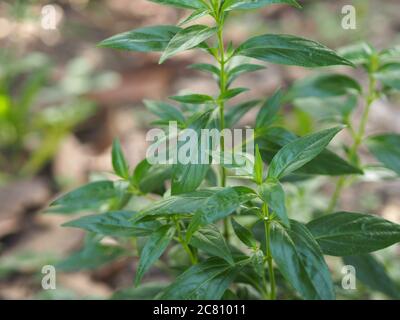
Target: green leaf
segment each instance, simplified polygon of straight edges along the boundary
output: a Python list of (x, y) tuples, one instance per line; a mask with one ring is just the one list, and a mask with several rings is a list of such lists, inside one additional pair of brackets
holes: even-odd
[(265, 66), (255, 64), (251, 64), (245, 63), (234, 67), (227, 72), (228, 83), (231, 84), (236, 78), (245, 73), (255, 72), (261, 70), (265, 69)]
[(181, 111), (179, 110), (175, 107), (169, 104), (162, 102), (146, 100), (145, 99), (144, 103), (147, 108), (151, 112), (159, 117), (163, 120), (168, 121), (176, 121), (181, 124), (185, 124), (185, 118)]
[(252, 199), (254, 199), (256, 195), (252, 189), (246, 187), (236, 186), (238, 187), (221, 188), (204, 202), (203, 206), (199, 208), (195, 215), (192, 219), (187, 232), (187, 239), (190, 239), (191, 236), (199, 227), (207, 225), (224, 218), (233, 212), (242, 204), (247, 202)]
[(268, 35), (257, 36), (250, 39), (245, 42), (237, 49), (236, 54), (253, 58), (273, 63), (289, 65), (293, 65), (307, 67), (319, 67), (335, 65), (347, 65), (352, 66), (351, 62), (339, 56), (332, 50), (316, 42), (309, 40), (289, 35), (280, 35), (266, 34)]
[(400, 176), (400, 135), (396, 134), (385, 134), (369, 137), (366, 142), (366, 143), (371, 153), (382, 163), (388, 168), (394, 171)]
[(121, 145), (118, 139), (115, 139), (113, 143), (112, 150), (112, 165), (115, 173), (120, 177), (124, 179), (129, 179), (129, 167), (126, 160), (122, 150)]
[(334, 137), (337, 133), (343, 129), (343, 127), (336, 127), (330, 129), (324, 130), (295, 140), (284, 146), (275, 156), (271, 162), (268, 172), (268, 178), (275, 180), (278, 180), (284, 176), (300, 168), (313, 159), (324, 150), (324, 149)]
[[(190, 192), (196, 190), (201, 184), (205, 178), (210, 168), (210, 164), (203, 164), (202, 162), (201, 141), (201, 130), (212, 128), (213, 124), (212, 120), (213, 120), (211, 112), (207, 112), (195, 117), (188, 127), (197, 133), (197, 147), (196, 154), (191, 154), (192, 158), (198, 161), (191, 161), (186, 164), (180, 163), (174, 164), (172, 169), (171, 192), (174, 195)], [(182, 148), (185, 143), (180, 141), (178, 144), (178, 149)]]
[(167, 25), (163, 25), (159, 26), (155, 26), (142, 28), (119, 34), (100, 42), (98, 46), (108, 48), (123, 50), (145, 52), (158, 51), (162, 51), (166, 49), (169, 42), (181, 29), (175, 26)]
[(396, 90), (400, 90), (400, 63), (391, 63), (385, 65), (381, 68), (379, 70), (375, 75), (376, 79), (380, 80), (384, 85), (391, 88)]
[(99, 243), (97, 238), (93, 238), (95, 239), (86, 240), (83, 248), (79, 251), (75, 252), (64, 260), (56, 264), (57, 270), (64, 272), (73, 272), (85, 270), (90, 270), (95, 269), (112, 262), (121, 257), (126, 253), (125, 249), (116, 246), (112, 246), (106, 245)]
[(203, 25), (193, 25), (189, 27), (181, 30), (172, 38), (160, 59), (160, 63), (162, 63), (169, 58), (179, 53), (196, 47), (204, 41), (208, 39), (216, 33), (217, 28), (211, 28), (207, 26)]
[(379, 55), (382, 60), (387, 61), (393, 61), (391, 60), (400, 58), (400, 45), (397, 45), (393, 47), (388, 49), (383, 50)]
[(141, 237), (149, 235), (154, 232), (154, 230), (161, 226), (160, 222), (154, 221), (138, 223), (131, 220), (135, 216), (136, 212), (126, 211), (117, 211), (103, 214), (92, 215), (83, 217), (79, 219), (63, 224), (63, 226), (68, 227), (80, 228), (91, 232), (107, 236), (124, 237)]
[(226, 10), (243, 9), (241, 10), (254, 9), (261, 8), (261, 7), (274, 4), (287, 4), (293, 6), (297, 8), (301, 8), (301, 6), (297, 1), (293, 0), (228, 0), (228, 5), (225, 6)]
[(253, 235), (250, 230), (246, 228), (237, 222), (236, 223), (235, 219), (231, 219), (232, 226), (234, 231), (236, 235), (244, 244), (250, 248), (255, 248), (257, 247), (257, 243)]
[(264, 177), (264, 166), (263, 162), (259, 149), (258, 145), (256, 145), (256, 151), (254, 169), (253, 178), (256, 183), (256, 184), (260, 185), (263, 183)]
[(355, 64), (358, 65), (365, 64), (369, 64), (371, 57), (374, 53), (375, 50), (368, 44), (363, 42), (357, 44), (344, 47), (338, 50), (339, 54), (343, 57)]
[(376, 259), (370, 254), (361, 255), (349, 256), (343, 258), (343, 262), (347, 265), (353, 266), (356, 270), (356, 276), (362, 283), (370, 288), (370, 289), (381, 292), (385, 294), (389, 297), (395, 299), (400, 299), (400, 288), (398, 284), (391, 279), (387, 273), (385, 266)]
[(219, 231), (217, 227), (213, 225), (208, 226), (200, 229), (194, 233), (190, 241), (190, 245), (209, 254), (213, 256), (222, 258), (230, 264), (235, 265), (229, 248), (222, 235)]
[(123, 289), (114, 293), (111, 298), (111, 300), (154, 300), (161, 291), (167, 287), (167, 283), (154, 282), (150, 282), (144, 284), (139, 287), (135, 287), (131, 288)]
[(160, 189), (165, 181), (171, 178), (172, 174), (172, 165), (152, 165), (145, 159), (135, 168), (134, 173), (132, 178), (135, 185), (139, 188), (141, 192), (146, 193), (153, 192)]
[(148, 239), (145, 244), (141, 252), (140, 257), (139, 263), (137, 268), (135, 280), (135, 284), (138, 285), (142, 279), (143, 275), (160, 257), (164, 252), (168, 246), (175, 234), (175, 228), (168, 225), (165, 225), (154, 231), (152, 235)]
[(274, 260), (283, 276), (299, 293), (304, 299), (315, 300), (319, 299), (326, 300), (330, 300), (335, 299), (335, 295), (332, 281), (328, 267), (325, 262), (320, 248), (306, 227), (297, 221), (291, 220), (291, 230), (286, 230), (280, 225), (276, 223), (272, 225), (271, 234), (271, 250)]
[(199, 63), (197, 64), (193, 64), (189, 66), (189, 68), (201, 71), (210, 73), (215, 75), (218, 77), (220, 76), (220, 72), (219, 68), (211, 64), (203, 63)]
[(312, 97), (324, 98), (337, 96), (341, 96), (347, 94), (351, 90), (361, 94), (362, 89), (358, 82), (352, 78), (348, 76), (339, 74), (323, 74), (321, 75), (315, 75), (302, 80), (296, 82), (288, 94), (291, 99), (307, 98)]
[[(354, 174), (363, 174), (363, 171), (356, 167), (355, 167), (346, 161), (327, 149), (325, 149), (315, 158), (295, 172), (300, 174), (321, 175), (325, 175), (334, 176)], [(273, 127), (264, 132), (262, 136), (256, 141), (262, 151), (263, 158), (268, 161), (276, 155), (282, 147), (297, 139), (296, 135), (285, 129), (280, 127)]]
[(165, 5), (171, 6), (179, 8), (190, 9), (197, 10), (195, 9), (207, 8), (203, 1), (199, 0), (149, 0), (152, 2), (160, 4)]
[(223, 217), (231, 213), (242, 204), (256, 197), (254, 192), (250, 189), (245, 187), (231, 187), (229, 188), (211, 188), (169, 197), (150, 206), (136, 215), (136, 222), (146, 217), (158, 217), (176, 215), (191, 216), (199, 212), (205, 216), (204, 219), (210, 223), (214, 222), (217, 218)]
[(255, 271), (256, 271), (257, 275), (262, 279), (265, 273), (265, 267), (264, 269), (265, 261), (265, 257), (263, 251), (259, 249), (257, 249), (251, 256), (251, 262)]
[(277, 90), (274, 94), (273, 96), (266, 100), (264, 104), (261, 108), (256, 118), (256, 130), (258, 130), (262, 128), (266, 128), (273, 124), (275, 122), (277, 114), (282, 103), (283, 95), (282, 91), (281, 90)]
[(286, 227), (290, 227), (290, 225), (287, 213), (285, 202), (285, 193), (282, 186), (279, 182), (274, 182), (268, 181), (260, 186), (260, 197), (269, 207), (276, 215), (279, 219)]
[(310, 222), (307, 226), (321, 247), (325, 254), (335, 256), (343, 256), (363, 254), (377, 251), (392, 245), (400, 241), (400, 225), (391, 222), (377, 216), (357, 213), (345, 212), (339, 212), (319, 218)]
[(159, 299), (174, 300), (216, 300), (220, 299), (233, 281), (237, 275), (239, 267), (232, 266), (222, 259), (216, 258), (211, 258), (193, 266), (176, 278), (175, 282), (170, 285), (163, 293)]
[(111, 204), (120, 193), (114, 185), (114, 182), (108, 181), (96, 181), (98, 182), (93, 182), (81, 187), (62, 196), (50, 204), (49, 212), (66, 213), (64, 214), (72, 213), (76, 213), (80, 211), (98, 209), (105, 205)]
[(201, 94), (191, 94), (187, 95), (175, 96), (170, 97), (170, 99), (183, 103), (196, 104), (202, 104), (212, 102), (214, 101), (214, 98), (210, 96)]
[(254, 100), (242, 103), (241, 103), (226, 110), (225, 115), (226, 126), (228, 127), (232, 127), (249, 111), (253, 108), (257, 106), (260, 102), (259, 100)]
[(233, 98), (240, 94), (249, 90), (248, 88), (235, 88), (227, 90), (224, 94), (220, 95), (219, 99), (222, 100), (228, 100)]
[(351, 115), (352, 111), (356, 109), (358, 101), (358, 97), (353, 94), (349, 94), (344, 96), (338, 96), (322, 98), (315, 97), (301, 98), (294, 100), (294, 106), (302, 111), (307, 113), (311, 116), (318, 121), (335, 121), (341, 123), (346, 123)]
[(181, 26), (188, 23), (198, 19), (208, 14), (209, 12), (209, 10), (200, 9), (195, 11), (187, 17), (183, 19), (183, 20), (178, 23), (178, 26)]

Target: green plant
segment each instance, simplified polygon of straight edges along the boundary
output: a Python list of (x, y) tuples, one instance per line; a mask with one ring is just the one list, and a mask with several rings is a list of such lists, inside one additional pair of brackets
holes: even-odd
[[(99, 46), (139, 52), (162, 51), (160, 63), (183, 51), (196, 48), (201, 49), (215, 59), (216, 64), (194, 64), (192, 68), (214, 74), (220, 91), (216, 96), (194, 93), (170, 97), (179, 104), (179, 108), (166, 103), (146, 101), (148, 108), (162, 119), (156, 123), (165, 126), (171, 121), (176, 121), (180, 128), (204, 129), (233, 127), (247, 111), (261, 104), (255, 127), (255, 155), (241, 165), (220, 165), (192, 164), (152, 165), (145, 159), (132, 171), (117, 139), (113, 145), (112, 162), (117, 181), (95, 181), (53, 201), (50, 211), (67, 214), (88, 211), (97, 213), (69, 222), (65, 226), (80, 228), (90, 232), (84, 249), (60, 264), (78, 269), (95, 267), (127, 253), (140, 256), (135, 282), (138, 287), (115, 296), (170, 299), (205, 299), (246, 298), (269, 299), (299, 297), (306, 299), (335, 299), (335, 286), (323, 255), (346, 257), (358, 265), (367, 264), (360, 256), (400, 242), (400, 226), (373, 215), (345, 212), (338, 212), (320, 216), (306, 224), (288, 217), (284, 185), (319, 175), (339, 176), (338, 190), (348, 177), (364, 174), (356, 153), (362, 141), (367, 115), (362, 122), (353, 147), (347, 150), (348, 161), (326, 148), (330, 142), (346, 126), (354, 133), (350, 115), (362, 90), (360, 85), (348, 76), (333, 74), (320, 75), (297, 83), (286, 92), (279, 90), (264, 102), (252, 101), (229, 107), (227, 102), (248, 89), (231, 87), (236, 77), (243, 73), (263, 69), (260, 65), (238, 61), (238, 57), (247, 57), (267, 62), (308, 67), (320, 67), (336, 65), (354, 66), (360, 63), (366, 66), (372, 82), (368, 96), (367, 111), (378, 94), (374, 83), (380, 77), (386, 85), (397, 87), (396, 65), (382, 65), (376, 61), (378, 56), (397, 56), (397, 50), (366, 56), (348, 51), (342, 56), (316, 42), (287, 35), (262, 35), (251, 38), (238, 46), (230, 43), (226, 46), (223, 36), (225, 22), (232, 11), (260, 8), (273, 3), (284, 3), (299, 7), (297, 1), (229, 0), (152, 0), (157, 3), (193, 10), (192, 14), (178, 26), (157, 26), (144, 28), (117, 35), (102, 42)], [(336, 108), (335, 119), (340, 118), (339, 125), (300, 137), (279, 125), (278, 115), (283, 104), (291, 102), (300, 107), (308, 102), (314, 106), (324, 102)], [(371, 149), (386, 166), (398, 170), (399, 158), (395, 135), (370, 139)], [(143, 275), (154, 263), (176, 276), (171, 284), (140, 286)], [(214, 26), (199, 25), (182, 26), (207, 14), (213, 18)], [(106, 249), (100, 239), (106, 235), (122, 240), (120, 245)], [(223, 149), (225, 136), (221, 136), (220, 146), (223, 156), (232, 151)], [(240, 178), (243, 185), (229, 185), (236, 178)], [(233, 151), (247, 157), (240, 148)], [(382, 272), (383, 267), (376, 267), (373, 272)], [(393, 76), (378, 75), (387, 72)], [(395, 284), (385, 278), (393, 288)]]
[(92, 115), (95, 110), (95, 104), (82, 96), (91, 90), (104, 87), (104, 80), (112, 84), (109, 74), (97, 75), (93, 78), (93, 70), (85, 59), (75, 59), (67, 64), (65, 75), (58, 81), (52, 84), (51, 69), (51, 61), (44, 55), (40, 53), (33, 53), (17, 58), (5, 49), (0, 56), (1, 63), (0, 72), (0, 170), (10, 176), (32, 176), (40, 171), (56, 152), (61, 141), (80, 123)]

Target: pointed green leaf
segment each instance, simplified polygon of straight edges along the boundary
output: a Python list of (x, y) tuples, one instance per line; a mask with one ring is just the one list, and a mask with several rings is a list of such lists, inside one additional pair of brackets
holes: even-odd
[(165, 225), (160, 228), (154, 232), (148, 239), (144, 247), (141, 252), (139, 263), (137, 268), (135, 280), (135, 284), (138, 285), (142, 279), (143, 275), (160, 257), (164, 252), (168, 246), (172, 239), (175, 233), (175, 229), (171, 226)]
[(315, 300), (334, 300), (335, 296), (333, 284), (330, 273), (318, 244), (304, 225), (291, 219), (291, 230), (285, 230), (280, 224), (273, 224), (271, 231), (271, 249), (272, 255), (280, 271), (285, 278), (299, 293), (304, 299)]
[(148, 193), (153, 192), (162, 188), (163, 184), (166, 180), (170, 179), (172, 175), (172, 165), (152, 165), (145, 159), (135, 168), (134, 173), (132, 179), (133, 183), (138, 187), (140, 191), (144, 193)]
[(261, 108), (256, 118), (256, 130), (262, 128), (266, 128), (273, 124), (275, 122), (278, 111), (282, 104), (283, 94), (281, 90), (277, 90), (274, 94), (273, 96), (266, 100), (264, 104)]
[(384, 85), (391, 88), (396, 90), (400, 90), (400, 63), (391, 63), (385, 65), (381, 68), (379, 70), (375, 75), (376, 79), (380, 80)]
[(230, 250), (222, 235), (219, 231), (217, 227), (213, 225), (208, 226), (200, 229), (194, 233), (190, 241), (190, 245), (211, 255), (212, 256), (220, 257), (229, 263), (233, 265), (234, 263)]
[(178, 26), (182, 26), (188, 23), (196, 20), (200, 18), (201, 18), (209, 13), (209, 10), (200, 9), (195, 11), (187, 17), (183, 19), (183, 20), (178, 23)]
[(263, 183), (264, 177), (264, 166), (263, 162), (258, 145), (256, 145), (256, 151), (254, 169), (253, 178), (256, 183), (256, 184), (260, 185)]
[(154, 114), (161, 118), (162, 120), (169, 121), (176, 121), (181, 124), (185, 123), (185, 118), (181, 111), (179, 110), (175, 107), (163, 102), (145, 100), (144, 102), (146, 107)]
[(297, 8), (301, 8), (300, 4), (295, 0), (226, 0), (227, 4), (225, 6), (225, 10), (232, 10), (237, 9), (242, 10), (255, 9), (260, 8), (264, 6), (275, 4), (287, 4), (293, 6)]
[(154, 221), (138, 223), (131, 220), (135, 216), (136, 212), (126, 211), (117, 211), (103, 214), (99, 214), (82, 217), (82, 218), (63, 224), (63, 226), (68, 227), (80, 228), (91, 232), (107, 236), (124, 237), (141, 237), (149, 235), (154, 232), (154, 230), (160, 227), (160, 222)]
[(261, 65), (244, 63), (246, 64), (241, 64), (230, 69), (227, 74), (228, 82), (230, 84), (238, 77), (243, 74), (246, 73), (254, 72), (265, 69), (266, 67)]
[(159, 299), (178, 300), (217, 300), (221, 298), (235, 278), (239, 269), (238, 267), (232, 266), (222, 259), (216, 258), (211, 258), (193, 266), (176, 278), (175, 282), (170, 285), (163, 293)]
[(314, 97), (323, 98), (337, 96), (341, 96), (347, 94), (351, 90), (352, 90), (360, 94), (362, 90), (360, 85), (357, 81), (350, 77), (346, 75), (338, 74), (323, 74), (321, 75), (315, 75), (296, 82), (289, 92), (288, 94), (290, 99), (294, 99)]
[(203, 25), (194, 25), (180, 31), (172, 38), (160, 59), (160, 63), (162, 63), (169, 58), (179, 53), (196, 47), (204, 41), (208, 39), (216, 33), (217, 28), (211, 28), (207, 26)]
[(266, 34), (268, 35), (257, 36), (250, 39), (245, 42), (237, 49), (236, 54), (253, 58), (273, 63), (289, 65), (293, 65), (307, 67), (319, 67), (335, 65), (347, 65), (352, 66), (351, 62), (339, 56), (332, 50), (316, 42), (309, 40), (289, 35), (280, 35)]
[(201, 71), (210, 73), (215, 75), (219, 77), (220, 73), (220, 72), (219, 68), (211, 64), (204, 63), (200, 63), (198, 64), (193, 64), (189, 66), (189, 68)]
[(197, 10), (195, 9), (207, 8), (203, 1), (199, 0), (149, 0), (152, 2), (159, 4), (171, 6), (179, 8), (190, 9)]
[(250, 89), (246, 88), (235, 88), (227, 90), (224, 94), (220, 95), (219, 99), (222, 100), (228, 100), (233, 98), (244, 92), (248, 91)]
[(160, 26), (155, 26), (142, 28), (116, 35), (99, 43), (100, 47), (112, 48), (114, 49), (143, 52), (162, 51), (166, 49), (169, 42), (181, 29), (175, 26), (165, 25)]
[(337, 127), (318, 132), (295, 140), (284, 146), (274, 157), (270, 164), (268, 172), (268, 178), (278, 180), (284, 176), (300, 168), (304, 165), (309, 162), (321, 153), (339, 131), (343, 130), (343, 127)]
[(121, 145), (118, 139), (115, 139), (113, 143), (112, 150), (112, 165), (115, 173), (120, 177), (124, 179), (129, 179), (129, 167), (126, 160), (122, 150)]
[(257, 247), (257, 243), (253, 235), (250, 230), (246, 228), (237, 222), (236, 223), (235, 219), (231, 219), (232, 226), (234, 231), (236, 235), (244, 244), (250, 248), (255, 248)]
[(226, 126), (228, 127), (232, 127), (249, 111), (253, 108), (257, 106), (260, 102), (259, 100), (253, 100), (247, 102), (241, 103), (226, 110), (225, 114), (226, 122)]
[(63, 213), (68, 214), (86, 210), (98, 209), (103, 206), (109, 204), (120, 194), (112, 181), (98, 181), (87, 184), (62, 196), (51, 203), (49, 211), (52, 212)]
[(262, 199), (277, 216), (282, 223), (287, 227), (291, 227), (290, 226), (285, 203), (285, 193), (282, 186), (279, 182), (274, 182), (268, 181), (260, 186), (260, 196)]
[(169, 98), (171, 99), (182, 103), (195, 104), (203, 104), (207, 103), (212, 102), (214, 101), (213, 97), (207, 95), (199, 94), (188, 94), (190, 95), (173, 96)]
[(377, 216), (357, 213), (345, 212), (339, 212), (319, 218), (310, 222), (307, 226), (321, 247), (325, 254), (335, 256), (343, 256), (368, 253), (383, 249), (396, 243), (400, 242), (400, 225), (391, 222)]
[(369, 137), (366, 142), (367, 145), (372, 154), (382, 163), (388, 168), (394, 171), (400, 176), (400, 135), (396, 134), (383, 134), (385, 135), (380, 135)]
[(220, 218), (230, 214), (238, 207), (242, 204), (256, 197), (255, 193), (251, 189), (244, 187), (232, 187), (230, 188), (215, 188), (205, 189), (169, 197), (161, 201), (155, 203), (140, 212), (136, 217), (136, 221), (137, 221), (146, 217), (155, 217), (174, 215), (191, 216), (200, 211), (204, 217), (204, 221), (211, 223)]
[(371, 57), (374, 53), (376, 49), (372, 48), (368, 43), (363, 42), (348, 46), (339, 49), (338, 51), (340, 55), (353, 63), (357, 65), (365, 64), (369, 64)]

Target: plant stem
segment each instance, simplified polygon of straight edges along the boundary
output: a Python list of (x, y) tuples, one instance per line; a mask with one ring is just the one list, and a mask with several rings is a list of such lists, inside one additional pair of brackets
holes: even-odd
[[(218, 41), (219, 59), (218, 59), (220, 71), (219, 79), (219, 83), (220, 97), (224, 95), (227, 89), (226, 74), (226, 68), (225, 51), (223, 35), (223, 28), (224, 24), (223, 19), (223, 13), (219, 12), (216, 15), (216, 21), (218, 29), (217, 35)], [(224, 111), (225, 107), (225, 103), (223, 99), (218, 99), (219, 117), (220, 122), (219, 125), (221, 134), (220, 141), (220, 147), (223, 154), (225, 147), (225, 141), (223, 131), (225, 128), (225, 116)], [(221, 164), (220, 169), (220, 186), (225, 188), (226, 184), (226, 170)], [(229, 217), (224, 218), (224, 236), (227, 241), (229, 241)]]
[(268, 267), (269, 272), (270, 288), (270, 300), (276, 300), (276, 287), (275, 276), (273, 266), (273, 261), (271, 252), (270, 235), (270, 224), (271, 222), (269, 212), (268, 205), (264, 203), (263, 205), (264, 223), (266, 242), (266, 253), (265, 251)]
[[(354, 142), (349, 152), (348, 156), (348, 160), (353, 164), (357, 166), (360, 164), (357, 155), (359, 149), (364, 138), (370, 112), (373, 103), (376, 99), (377, 95), (376, 88), (376, 80), (373, 75), (373, 72), (370, 72), (369, 77), (369, 89), (368, 94), (366, 100), (366, 106), (363, 112), (358, 132), (354, 134), (353, 131)], [(348, 176), (343, 176), (339, 178), (336, 184), (335, 190), (326, 212), (326, 213), (330, 213), (335, 210), (336, 207), (343, 189), (346, 184)]]
[(177, 241), (181, 244), (184, 250), (185, 250), (189, 257), (192, 264), (197, 264), (197, 258), (196, 256), (192, 251), (182, 235), (181, 228), (178, 220), (174, 219), (178, 237)]

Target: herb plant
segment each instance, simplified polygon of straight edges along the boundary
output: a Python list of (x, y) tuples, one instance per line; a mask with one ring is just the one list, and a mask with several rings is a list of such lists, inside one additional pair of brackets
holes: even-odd
[[(222, 299), (239, 298), (270, 299), (299, 297), (303, 299), (335, 299), (335, 287), (324, 256), (343, 257), (358, 267), (373, 257), (365, 255), (400, 242), (400, 226), (375, 215), (350, 212), (334, 212), (342, 189), (357, 177), (361, 177), (366, 169), (357, 153), (364, 143), (383, 165), (400, 174), (399, 134), (388, 134), (365, 138), (365, 128), (372, 103), (390, 89), (399, 89), (399, 49), (380, 52), (365, 44), (344, 49), (340, 55), (317, 42), (289, 35), (267, 34), (253, 37), (238, 45), (224, 42), (224, 27), (232, 11), (260, 8), (277, 2), (300, 7), (296, 0), (151, 0), (157, 3), (191, 10), (192, 14), (177, 26), (151, 26), (116, 35), (100, 43), (101, 47), (143, 52), (162, 52), (160, 63), (186, 50), (199, 49), (213, 58), (216, 64), (193, 64), (191, 68), (212, 74), (217, 80), (219, 92), (216, 96), (200, 93), (183, 94), (171, 97), (178, 106), (161, 102), (145, 101), (150, 110), (160, 117), (159, 126), (175, 120), (181, 128), (193, 128), (197, 130), (208, 128), (232, 128), (248, 110), (261, 105), (255, 125), (255, 154), (251, 166), (236, 166), (193, 164), (151, 165), (146, 159), (132, 170), (126, 160), (118, 140), (113, 144), (112, 163), (118, 181), (96, 181), (73, 191), (53, 202), (50, 211), (68, 214), (83, 211), (97, 212), (70, 222), (66, 226), (86, 229), (89, 233), (84, 249), (60, 264), (66, 270), (95, 267), (126, 254), (139, 256), (135, 282), (136, 288), (125, 295), (120, 293), (114, 297), (129, 297), (171, 299)], [(234, 80), (243, 73), (261, 70), (263, 66), (252, 63), (237, 63), (239, 56), (266, 62), (312, 68), (339, 65), (351, 67), (361, 66), (368, 72), (370, 83), (368, 92), (364, 93), (360, 84), (347, 75), (325, 73), (297, 82), (288, 90), (278, 90), (264, 102), (251, 101), (231, 106), (230, 100), (248, 89), (233, 87)], [(337, 187), (326, 212), (306, 224), (288, 217), (284, 186), (319, 175), (338, 177)], [(278, 115), (281, 105), (291, 103), (299, 108), (316, 107), (334, 126), (300, 137), (281, 126)], [(143, 277), (154, 264), (167, 269), (175, 280), (167, 284), (140, 285)], [(344, 148), (346, 160), (327, 148), (333, 138), (345, 128), (350, 131), (354, 139), (353, 146)], [(362, 122), (357, 129), (351, 117), (359, 99), (366, 99)], [(120, 240), (120, 246), (106, 247), (101, 240), (106, 235)], [(213, 25), (186, 24), (207, 15), (213, 18)], [(373, 260), (378, 267), (370, 270), (372, 279), (383, 267)], [(398, 294), (388, 276), (389, 288), (385, 293)], [(224, 143), (221, 136), (222, 153)]]

